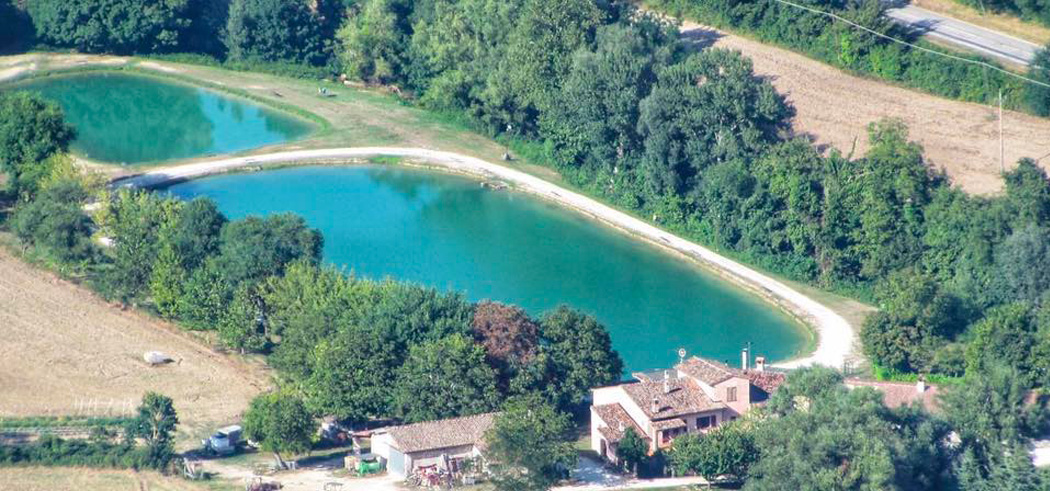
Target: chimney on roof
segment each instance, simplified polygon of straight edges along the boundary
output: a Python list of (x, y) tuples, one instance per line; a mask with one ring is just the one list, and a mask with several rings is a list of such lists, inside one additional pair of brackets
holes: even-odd
[(757, 356), (755, 359), (755, 366), (756, 371), (761, 372), (763, 372), (765, 367), (766, 359), (764, 356)]
[(619, 429), (619, 430), (621, 433), (625, 431), (625, 425), (623, 421), (621, 420), (618, 425)]
[(916, 390), (919, 395), (920, 395), (924, 394), (926, 390), (926, 386), (925, 381), (921, 378), (919, 378), (916, 384)]
[(651, 400), (651, 412), (655, 414), (659, 412), (660, 410), (660, 401), (658, 397), (653, 397)]
[(668, 370), (664, 370), (663, 375), (663, 385), (664, 393), (669, 394), (673, 387), (672, 387), (670, 371)]
[(749, 368), (749, 347), (745, 347), (741, 353), (741, 365), (742, 363), (741, 369), (746, 370)]

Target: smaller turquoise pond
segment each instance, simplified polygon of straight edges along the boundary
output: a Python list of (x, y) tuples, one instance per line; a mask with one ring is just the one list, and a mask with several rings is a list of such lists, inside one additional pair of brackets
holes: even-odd
[(294, 140), (304, 136), (312, 130), (311, 125), (297, 118), (251, 102), (194, 86), (167, 82), (154, 77), (107, 72), (98, 72), (75, 75), (50, 77), (15, 85), (16, 89), (36, 91), (58, 102), (64, 110), (68, 122), (76, 128), (77, 136), (71, 147), (76, 154), (101, 162), (124, 164), (148, 163), (234, 152)]

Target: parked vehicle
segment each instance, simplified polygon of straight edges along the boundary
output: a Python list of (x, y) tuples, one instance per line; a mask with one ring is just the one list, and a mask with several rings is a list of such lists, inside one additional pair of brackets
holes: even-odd
[(221, 428), (208, 438), (202, 441), (202, 445), (206, 453), (210, 453), (216, 455), (229, 455), (237, 452), (241, 444), (242, 428), (238, 425), (234, 425)]

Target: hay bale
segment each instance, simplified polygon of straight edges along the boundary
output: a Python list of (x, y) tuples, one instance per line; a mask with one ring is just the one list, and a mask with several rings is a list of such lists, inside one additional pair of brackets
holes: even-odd
[(157, 365), (169, 363), (175, 360), (171, 357), (161, 352), (155, 351), (149, 351), (144, 354), (143, 357), (146, 362), (151, 365)]

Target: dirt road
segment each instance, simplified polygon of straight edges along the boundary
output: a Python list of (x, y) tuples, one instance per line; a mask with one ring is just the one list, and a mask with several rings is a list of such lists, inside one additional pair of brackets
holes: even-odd
[[(172, 397), (181, 422), (180, 431), (185, 434), (198, 432), (219, 423), (234, 422), (253, 396), (269, 386), (269, 373), (261, 365), (248, 363), (214, 352), (172, 326), (131, 310), (124, 311), (103, 301), (87, 290), (32, 267), (0, 247), (0, 412), (0, 416), (29, 416), (51, 414), (118, 414), (136, 405), (146, 391), (156, 391)], [(143, 353), (153, 350), (162, 351), (178, 361), (165, 366), (151, 367), (143, 361)]]
[[(687, 22), (683, 27), (683, 34), (704, 46), (710, 45), (739, 51), (753, 60), (755, 72), (769, 79), (775, 87), (797, 110), (793, 128), (797, 134), (809, 136), (818, 145), (835, 147), (847, 154), (856, 145), (855, 155), (862, 155), (866, 148), (866, 128), (869, 123), (887, 117), (900, 118), (909, 126), (911, 138), (923, 145), (929, 165), (946, 170), (955, 184), (972, 193), (983, 194), (993, 193), (1001, 189), (1002, 181), (999, 176), (999, 140), (997, 110), (988, 106), (949, 100), (877, 81), (854, 76), (796, 53)], [(1005, 167), (1010, 168), (1022, 157), (1040, 158), (1050, 153), (1050, 120), (1009, 111), (1004, 114)], [(1046, 169), (1050, 162), (1049, 155), (1040, 162)]]
[(808, 322), (815, 329), (818, 336), (817, 348), (812, 354), (783, 365), (794, 366), (816, 363), (841, 368), (845, 361), (852, 358), (856, 335), (853, 328), (847, 320), (827, 307), (779, 281), (694, 243), (678, 237), (622, 212), (527, 173), (461, 154), (416, 148), (376, 147), (358, 147), (292, 151), (233, 158), (224, 158), (161, 168), (118, 182), (123, 186), (153, 187), (177, 181), (246, 168), (321, 162), (338, 163), (380, 156), (400, 157), (425, 163), (447, 171), (507, 182), (519, 190), (545, 198), (599, 220), (628, 233), (680, 253), (710, 268), (725, 277), (752, 290)]

